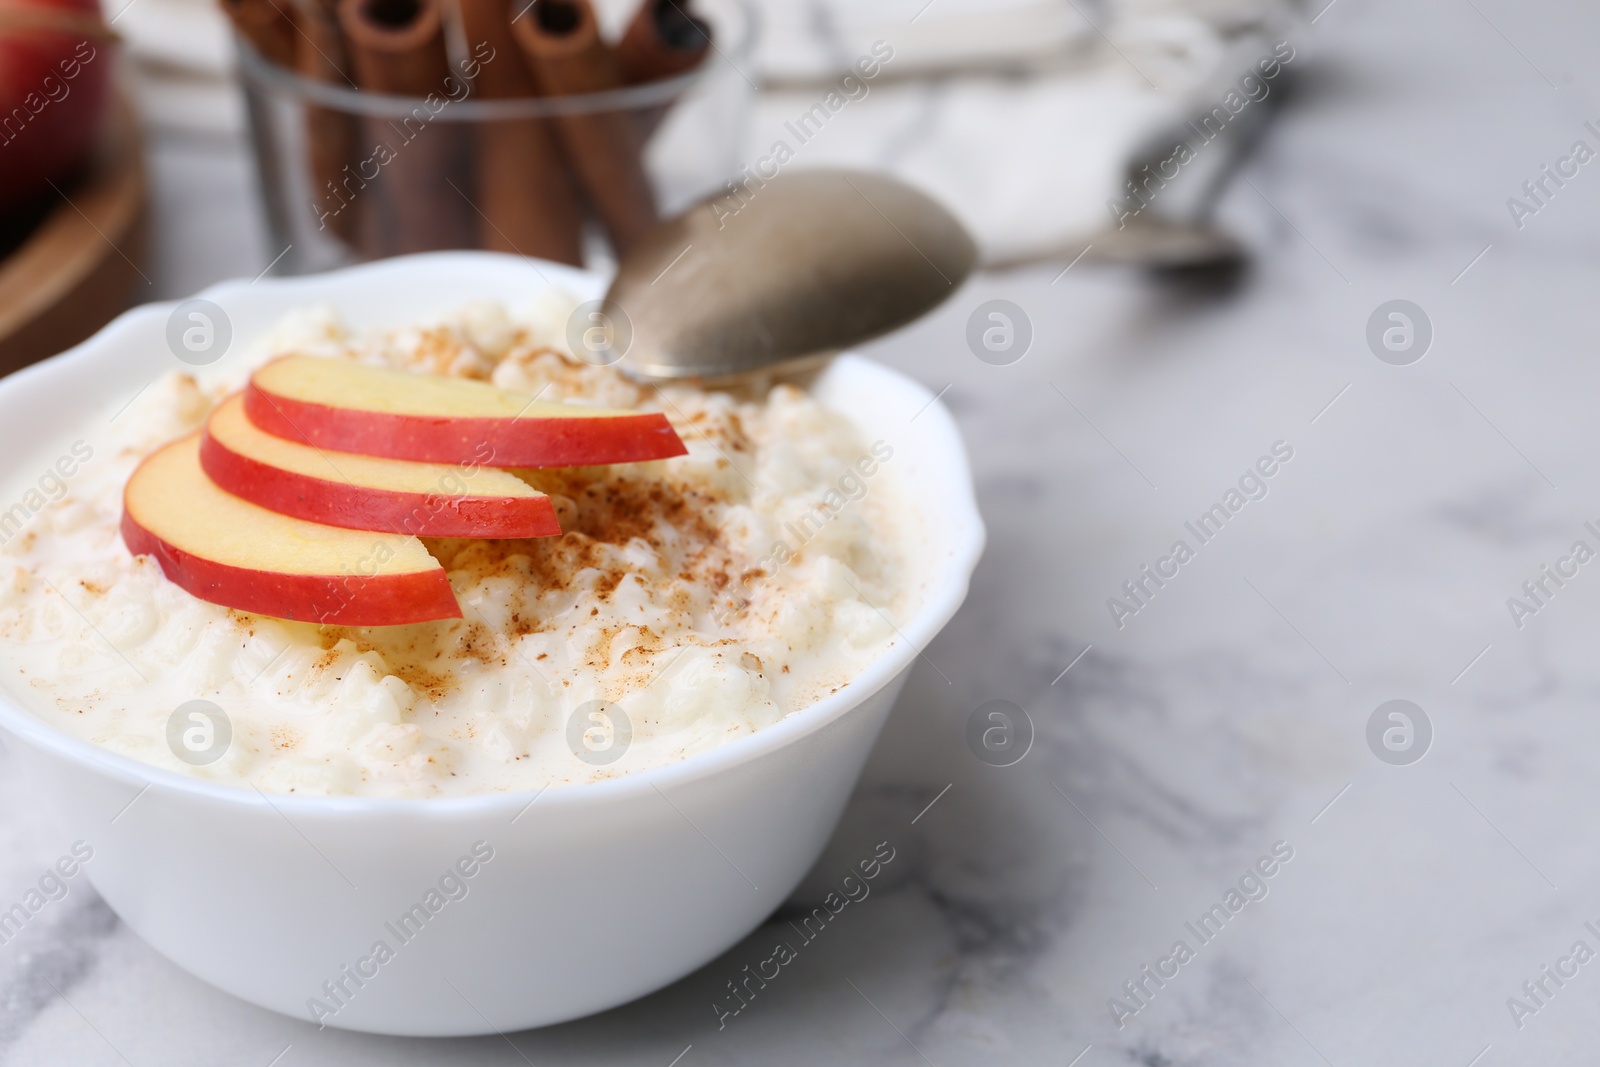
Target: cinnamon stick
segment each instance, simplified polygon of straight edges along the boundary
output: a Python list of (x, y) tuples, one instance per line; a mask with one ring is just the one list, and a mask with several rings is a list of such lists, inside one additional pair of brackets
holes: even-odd
[[(656, 224), (657, 218), (653, 192), (643, 167), (641, 138), (631, 115), (621, 109), (560, 116), (556, 121), (557, 131), (576, 175), (618, 252), (624, 252)], [(537, 0), (525, 15), (512, 23), (514, 35), (535, 80), (545, 95), (562, 96), (603, 92), (625, 85), (614, 54), (601, 38), (595, 15), (587, 0)]]
[(672, 77), (695, 67), (706, 58), (712, 39), (712, 32), (708, 23), (693, 14), (686, 0), (644, 0), (627, 27), (615, 50), (618, 67), (627, 84), (639, 84)]
[(219, 0), (221, 8), (239, 34), (247, 40), (265, 58), (276, 65), (290, 67), (293, 61), (295, 26), (290, 16), (272, 0)]
[[(480, 247), (582, 265), (582, 211), (550, 120), (532, 118), (476, 123), (474, 152)], [(488, 100), (536, 97), (538, 88), (520, 54), (511, 28), (511, 0), (458, 0), (461, 21), (470, 54), (483, 57), (474, 81), (477, 95)]]
[(468, 143), (461, 125), (438, 120), (436, 113), (463, 95), (464, 85), (451, 75), (446, 54), (438, 0), (339, 0), (338, 14), (357, 86), (366, 91), (418, 98), (417, 106), (403, 118), (369, 120), (363, 124), (373, 145), (378, 173), (358, 195), (375, 199), (360, 215), (364, 250), (377, 255), (473, 246), (475, 233), (465, 162)]
[[(360, 237), (360, 217), (367, 202), (358, 196), (361, 179), (358, 173), (361, 124), (357, 115), (320, 105), (306, 104), (303, 116), (308, 167), (313, 198), (313, 210), (320, 228), (330, 230), (348, 245), (357, 245)], [(355, 84), (333, 0), (300, 0), (296, 9), (298, 32), (294, 38), (293, 67), (297, 72), (310, 79), (352, 89)]]
[[(685, 0), (644, 0), (615, 49), (619, 67), (627, 84), (641, 84), (673, 77), (692, 69), (705, 60), (712, 42), (711, 26), (691, 12)], [(636, 118), (642, 141), (647, 143), (672, 106), (670, 101), (641, 109)]]

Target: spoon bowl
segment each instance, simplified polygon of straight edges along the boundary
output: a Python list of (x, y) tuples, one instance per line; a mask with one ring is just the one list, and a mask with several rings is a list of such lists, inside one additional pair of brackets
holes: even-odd
[(630, 333), (620, 368), (642, 380), (721, 379), (794, 368), (894, 330), (920, 317), (954, 293), (976, 265), (977, 246), (958, 220), (934, 200), (908, 185), (881, 175), (847, 170), (812, 170), (749, 183), (701, 203), (655, 228), (624, 257), (599, 313), (610, 330)]

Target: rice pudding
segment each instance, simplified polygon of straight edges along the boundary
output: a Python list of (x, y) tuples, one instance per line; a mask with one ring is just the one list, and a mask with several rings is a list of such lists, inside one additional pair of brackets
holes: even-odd
[[(300, 311), (216, 374), (167, 374), (120, 411), (106, 411), (67, 440), (45, 474), (7, 488), (0, 511), (0, 683), (43, 720), (110, 750), (174, 771), (274, 792), (407, 797), (461, 795), (590, 782), (668, 763), (762, 728), (842, 687), (901, 638), (891, 621), (910, 608), (911, 530), (896, 484), (893, 443), (865, 440), (852, 424), (791, 384), (747, 393), (644, 387), (570, 356), (562, 335), (574, 301), (550, 294), (524, 313), (478, 304), (436, 323), (357, 337), (328, 310)], [(166, 442), (196, 430), (257, 366), (287, 352), (455, 376), (558, 401), (665, 413), (689, 454), (651, 462), (516, 472), (553, 501), (561, 536), (494, 540), (424, 538), (460, 602), (463, 618), (401, 626), (337, 627), (252, 615), (198, 599), (169, 581), (152, 557), (131, 555), (119, 535), (124, 486), (136, 465)], [(226, 742), (209, 762), (190, 758), (172, 739), (190, 726), (180, 711), (200, 700), (224, 714)]]

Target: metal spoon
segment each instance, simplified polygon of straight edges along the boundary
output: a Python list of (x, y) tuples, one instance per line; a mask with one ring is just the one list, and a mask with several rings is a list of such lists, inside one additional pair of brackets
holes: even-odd
[(1126, 180), (1136, 188), (1167, 164), (1181, 141), (1198, 151), (1198, 162), (1185, 169), (1198, 172), (1183, 176), (1171, 191), (1161, 191), (1153, 204), (1123, 226), (1104, 231), (1090, 241), (1090, 261), (1173, 271), (1227, 270), (1243, 266), (1250, 256), (1245, 245), (1213, 221), (1221, 197), (1261, 143), (1263, 136), (1294, 90), (1294, 79), (1286, 74), (1274, 92), (1252, 105), (1219, 135), (1202, 141), (1199, 127), (1188, 122), (1151, 143), (1127, 169)]
[(618, 336), (615, 347), (626, 350), (621, 369), (644, 380), (720, 379), (798, 367), (908, 324), (956, 292), (976, 264), (977, 246), (959, 222), (937, 202), (901, 182), (873, 173), (815, 169), (751, 183), (711, 199), (658, 226), (624, 256), (600, 312), (609, 329), (631, 328), (631, 342)]

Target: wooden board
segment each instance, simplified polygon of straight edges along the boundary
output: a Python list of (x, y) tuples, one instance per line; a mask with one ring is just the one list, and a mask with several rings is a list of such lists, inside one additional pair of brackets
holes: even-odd
[(146, 184), (136, 122), (127, 101), (121, 99), (113, 109), (96, 156), (83, 178), (63, 190), (67, 199), (56, 204), (22, 244), (0, 262), (0, 376), (57, 353), (85, 339), (129, 305), (136, 286), (147, 287), (138, 267), (145, 253), (144, 227)]

